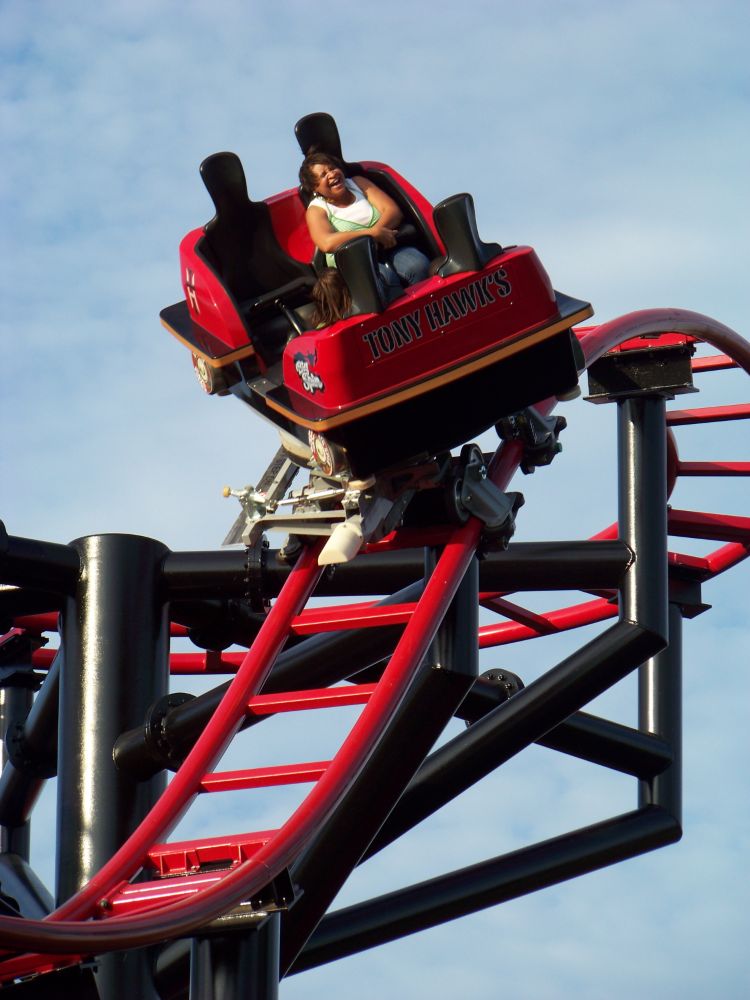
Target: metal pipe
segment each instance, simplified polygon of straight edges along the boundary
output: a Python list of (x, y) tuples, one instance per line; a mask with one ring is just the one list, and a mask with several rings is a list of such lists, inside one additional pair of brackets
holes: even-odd
[(588, 366), (613, 347), (626, 341), (640, 336), (677, 332), (695, 336), (723, 351), (750, 374), (750, 344), (736, 332), (708, 316), (687, 310), (672, 308), (659, 308), (632, 312), (594, 328), (579, 339)]
[[(161, 776), (139, 785), (115, 769), (111, 749), (119, 733), (141, 720), (148, 706), (168, 690), (168, 622), (166, 606), (161, 596), (160, 566), (167, 548), (157, 541), (129, 535), (96, 535), (74, 541), (83, 568), (75, 594), (69, 598), (62, 619), (61, 635), (64, 660), (60, 681), (59, 755), (58, 759), (57, 898), (59, 904), (75, 894), (105, 864), (156, 803), (167, 782)], [(97, 978), (101, 992), (110, 1000), (128, 997), (155, 997), (145, 954), (135, 952), (124, 955), (106, 955), (99, 958)]]
[(661, 645), (661, 639), (631, 623), (618, 622), (485, 716), (428, 758), (368, 849), (364, 858), (370, 857), (529, 745), (542, 737), (591, 700), (637, 667)]
[(74, 590), (80, 570), (80, 558), (74, 547), (8, 535), (5, 525), (0, 520), (0, 577), (3, 583), (18, 586), (44, 587), (45, 590), (58, 591), (68, 594)]
[(189, 1000), (277, 1000), (279, 993), (279, 912), (270, 914), (260, 926), (240, 933), (210, 934), (193, 938), (190, 956)]
[[(583, 712), (577, 712), (535, 742), (539, 745), (641, 778), (650, 778), (667, 768), (674, 761), (670, 744), (655, 735)], [(456, 716), (472, 724), (509, 699), (515, 692), (502, 685), (489, 682), (479, 677), (457, 711)]]
[[(4, 581), (0, 587), (0, 634), (8, 631), (18, 617), (60, 610), (64, 602), (64, 594), (37, 587), (6, 585)], [(0, 579), (2, 579), (2, 568), (0, 564)]]
[(577, 712), (564, 722), (536, 741), (539, 745), (643, 779), (649, 779), (662, 772), (673, 763), (674, 757), (672, 745), (660, 737), (582, 712)]
[(666, 443), (665, 400), (661, 395), (627, 398), (618, 403), (618, 500), (620, 537), (635, 554), (635, 560), (626, 573), (622, 585), (621, 613), (625, 620), (635, 622), (667, 640), (668, 630), (667, 496), (666, 477)]
[(0, 823), (9, 826), (18, 826), (27, 822), (47, 778), (55, 775), (57, 768), (57, 744), (59, 685), (62, 652), (58, 651), (46, 678), (36, 697), (25, 721), (13, 734), (10, 758), (6, 763), (0, 776)]
[[(0, 685), (0, 768), (4, 768), (10, 764), (6, 743), (8, 731), (25, 720), (33, 702), (33, 690), (30, 685), (20, 686), (16, 683), (7, 683)], [(17, 855), (25, 861), (29, 861), (30, 845), (30, 832), (28, 820), (24, 819), (20, 822), (10, 824), (5, 821), (0, 828), (0, 853), (11, 853)], [(31, 673), (30, 661), (25, 667)]]
[[(537, 543), (512, 543), (507, 551), (489, 551), (480, 564), (480, 589), (596, 590), (616, 587), (633, 556), (621, 541), (604, 541), (564, 541)], [(164, 576), (171, 600), (197, 598), (219, 591), (223, 597), (242, 597), (249, 590), (265, 598), (276, 597), (290, 571), (289, 565), (278, 559), (278, 550), (264, 550), (251, 567), (244, 552), (231, 550), (211, 552), (170, 552), (164, 563)], [(356, 596), (392, 593), (422, 577), (422, 549), (414, 548), (364, 554), (351, 561), (323, 574), (314, 596)]]
[(639, 783), (639, 806), (656, 805), (670, 812), (678, 824), (682, 822), (681, 762), (682, 758), (682, 616), (678, 605), (669, 604), (669, 645), (646, 662), (639, 672), (639, 726), (646, 732), (655, 734), (670, 744), (674, 760), (669, 767)]
[[(98, 902), (124, 878), (131, 878), (149, 846), (177, 821), (206, 771), (212, 767), (238, 729), (246, 700), (261, 687), (291, 621), (312, 592), (317, 578), (318, 545), (302, 551), (289, 584), (274, 606), (220, 708), (147, 819), (81, 892), (44, 921), (18, 921), (0, 915), (0, 931), (6, 946), (49, 951), (56, 954), (88, 952), (152, 944), (199, 928), (257, 891), (291, 863), (357, 776), (376, 746), (390, 716), (404, 696), (418, 663), (423, 659), (475, 551), (481, 528), (473, 519), (453, 533), (394, 654), (379, 685), (346, 740), (318, 783), (274, 838), (212, 886), (192, 898), (167, 904), (154, 913), (103, 921), (88, 920)], [(6, 960), (3, 971), (15, 976), (30, 968), (28, 957)]]
[(537, 890), (674, 842), (680, 835), (679, 826), (667, 811), (653, 805), (585, 828), (377, 898), (336, 911), (323, 919), (290, 971), (295, 974)]
[[(426, 657), (358, 777), (291, 870), (292, 879), (302, 890), (301, 897), (283, 918), (281, 970), (289, 968), (369, 844), (471, 686), (478, 673), (478, 652), (475, 640), (478, 616), (478, 565), (474, 557), (466, 571)], [(436, 553), (428, 551), (426, 572), (433, 573), (436, 563)]]

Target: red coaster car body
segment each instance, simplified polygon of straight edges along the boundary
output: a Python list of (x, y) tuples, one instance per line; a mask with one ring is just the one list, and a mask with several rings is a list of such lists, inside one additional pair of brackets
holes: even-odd
[[(546, 397), (570, 391), (578, 381), (570, 327), (592, 313), (589, 304), (556, 294), (535, 252), (529, 247), (502, 248), (479, 240), (470, 195), (458, 195), (433, 208), (403, 177), (382, 163), (371, 161), (348, 165), (350, 173), (364, 173), (399, 202), (411, 242), (433, 259), (434, 276), (403, 291), (393, 302), (386, 302), (376, 276), (375, 246), (369, 238), (354, 239), (336, 254), (337, 264), (353, 295), (353, 316), (320, 331), (306, 328), (316, 253), (306, 228), (304, 199), (296, 188), (256, 203), (248, 199), (242, 168), (234, 154), (217, 154), (203, 163), (201, 171), (218, 210), (214, 220), (182, 239), (180, 257), (185, 300), (162, 311), (162, 323), (190, 348), (199, 378), (207, 392), (232, 392), (275, 424), (302, 463), (312, 447), (325, 472), (361, 477), (458, 446), (510, 413)], [(321, 464), (322, 453), (335, 457)]]

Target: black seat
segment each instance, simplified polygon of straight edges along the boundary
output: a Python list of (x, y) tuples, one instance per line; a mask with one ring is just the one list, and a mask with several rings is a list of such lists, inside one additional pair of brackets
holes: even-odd
[(219, 277), (232, 298), (258, 355), (268, 366), (278, 361), (289, 338), (301, 330), (293, 309), (310, 301), (310, 291), (316, 280), (312, 267), (291, 257), (280, 245), (274, 232), (269, 207), (263, 202), (253, 202), (248, 196), (245, 175), (239, 158), (232, 152), (221, 152), (208, 157), (201, 164), (200, 173), (217, 211), (215, 216), (204, 228), (204, 237), (195, 247)]
[(496, 243), (484, 243), (478, 233), (473, 197), (467, 193), (460, 193), (445, 199), (435, 206), (433, 217), (439, 233), (446, 247), (446, 255), (439, 263), (435, 272), (442, 277), (464, 272), (480, 270), (492, 259), (502, 253), (502, 247)]
[(200, 166), (201, 176), (216, 208), (216, 215), (204, 228), (206, 245), (200, 248), (240, 307), (301, 278), (300, 286), (312, 286), (314, 276), (311, 267), (289, 256), (279, 244), (272, 227), (270, 211), (265, 202), (253, 202), (248, 196), (244, 170), (236, 153), (220, 152), (207, 157)]

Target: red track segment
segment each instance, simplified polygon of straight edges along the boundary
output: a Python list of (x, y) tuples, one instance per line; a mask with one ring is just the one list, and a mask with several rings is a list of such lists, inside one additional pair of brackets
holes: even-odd
[(721, 354), (723, 355), (717, 355), (693, 358), (691, 363), (693, 371), (698, 372), (717, 371), (737, 367), (736, 363), (730, 356)]
[(750, 462), (685, 462), (679, 461), (677, 471), (679, 476), (718, 476), (722, 477), (735, 476), (750, 476)]
[(618, 616), (618, 606), (605, 599), (599, 599), (546, 613), (542, 617), (546, 624), (544, 629), (514, 622), (479, 627), (479, 648), (489, 648), (521, 641), (541, 636), (565, 631), (612, 618)]
[(223, 772), (216, 772), (205, 775), (200, 784), (200, 792), (214, 792), (244, 790), (254, 788), (317, 781), (325, 771), (330, 761), (288, 765)]
[(292, 630), (298, 635), (315, 634), (323, 632), (401, 624), (406, 624), (415, 608), (415, 604), (396, 604), (384, 606), (363, 605), (334, 606), (310, 609), (305, 611), (293, 621)]
[(690, 425), (699, 423), (718, 422), (750, 418), (750, 404), (734, 404), (725, 406), (698, 408), (683, 410), (675, 410), (667, 412), (667, 422), (668, 426)]
[(209, 838), (198, 844), (191, 842), (184, 842), (155, 845), (149, 852), (148, 859), (149, 863), (161, 878), (199, 871), (202, 867), (219, 861), (224, 862), (229, 861), (233, 866), (246, 860), (277, 833), (276, 829), (248, 834)]

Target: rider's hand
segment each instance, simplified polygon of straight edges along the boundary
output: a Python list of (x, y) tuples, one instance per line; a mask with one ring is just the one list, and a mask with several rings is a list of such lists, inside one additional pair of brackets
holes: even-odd
[(373, 237), (380, 245), (386, 249), (391, 249), (396, 245), (397, 235), (397, 230), (389, 228), (385, 226), (376, 226), (373, 229)]

